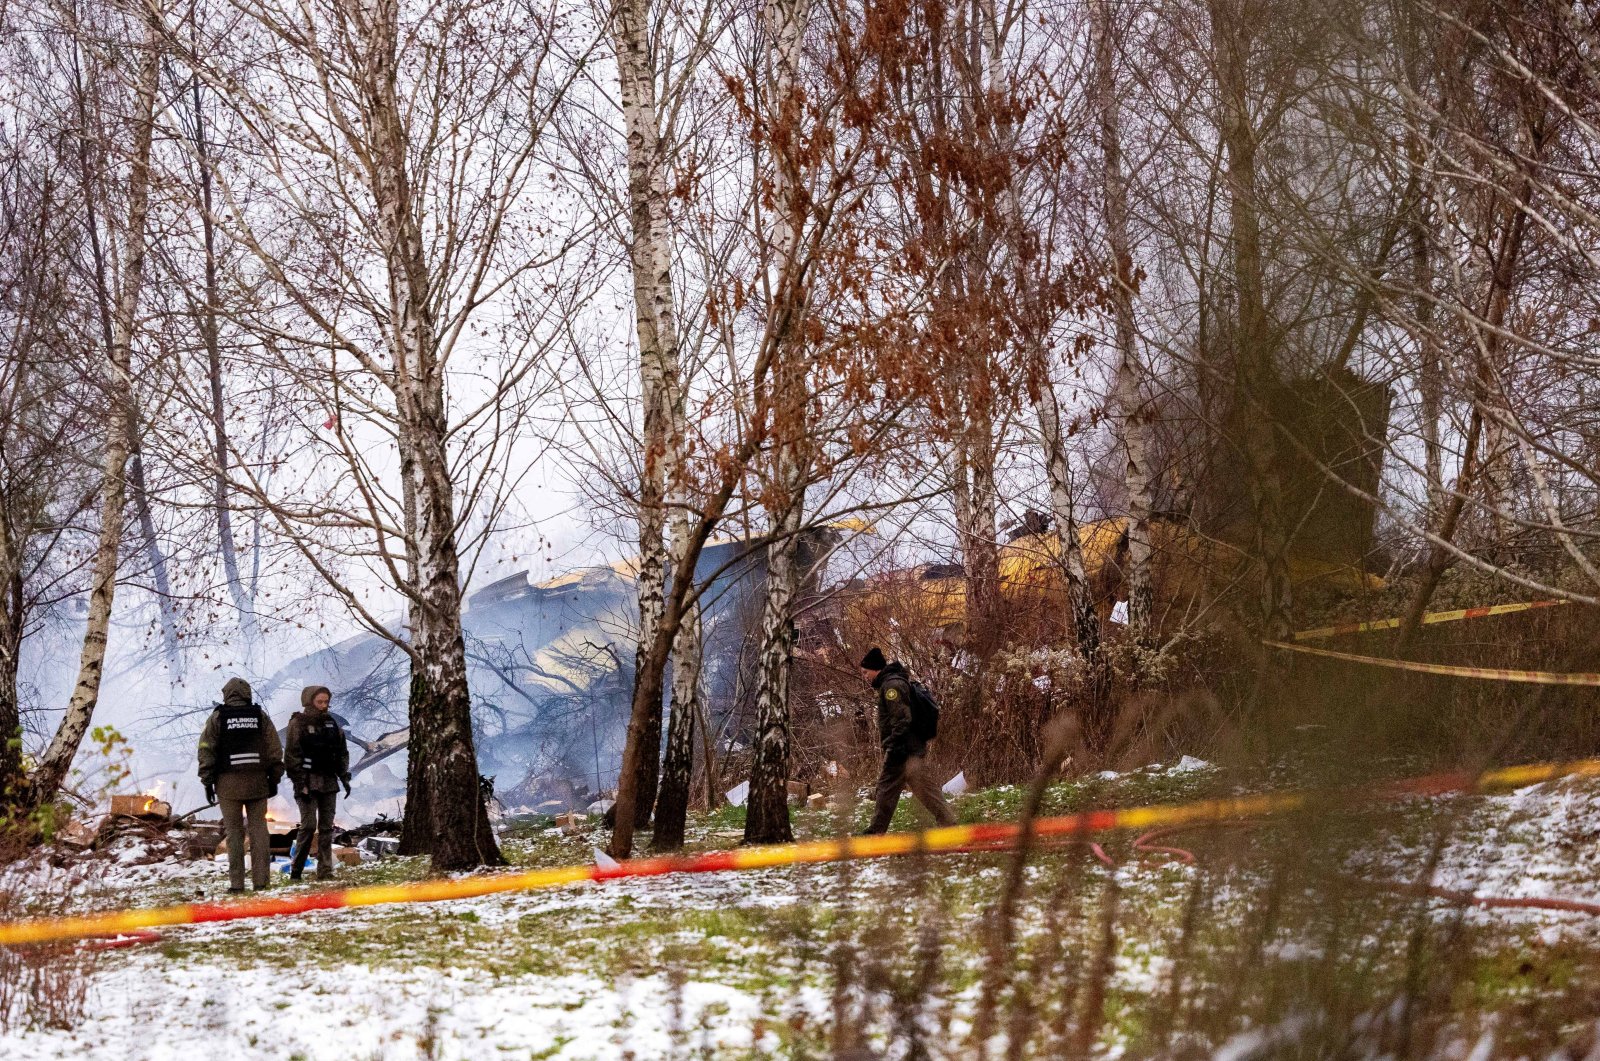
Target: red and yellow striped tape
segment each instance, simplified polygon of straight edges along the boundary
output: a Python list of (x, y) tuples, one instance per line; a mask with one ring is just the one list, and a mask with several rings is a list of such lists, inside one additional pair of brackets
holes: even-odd
[[(942, 827), (923, 832), (845, 838), (627, 861), (608, 868), (586, 865), (317, 892), (282, 897), (196, 904), (0, 923), (0, 945), (30, 944), (126, 934), (154, 928), (221, 922), (386, 904), (442, 901), (600, 881), (681, 873), (706, 873), (927, 853), (945, 853), (974, 844), (1013, 847), (1023, 840), (1025, 828), (1015, 822)], [(1290, 791), (1140, 808), (1099, 810), (1033, 821), (1032, 836), (1075, 836), (1120, 829), (1141, 830), (1279, 815), (1338, 798), (1368, 800), (1525, 786), (1572, 775), (1600, 776), (1600, 758), (1567, 763), (1514, 766), (1481, 773), (1442, 773), (1390, 783), (1369, 789), (1332, 792)]]
[[(1427, 625), (1509, 614), (1570, 604), (1567, 600), (1545, 600), (1540, 601), (1503, 604), (1433, 612), (1424, 615), (1422, 623)], [(1359, 622), (1301, 630), (1292, 634), (1295, 641), (1319, 640), (1343, 635), (1398, 628), (1403, 624), (1404, 619), (1396, 617), (1365, 622)]]
[(1277, 641), (1264, 641), (1270, 647), (1327, 658), (1411, 672), (1462, 678), (1484, 679), (1517, 683), (1569, 686), (1600, 687), (1600, 673), (1572, 672), (1554, 672), (1447, 665), (1359, 655)]

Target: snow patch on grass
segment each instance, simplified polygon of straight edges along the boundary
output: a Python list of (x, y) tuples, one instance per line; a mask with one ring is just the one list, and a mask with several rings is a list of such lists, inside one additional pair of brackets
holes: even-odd
[[(181, 966), (144, 954), (96, 986), (85, 1025), (76, 1033), (44, 1030), (8, 1039), (5, 1054), (12, 1061), (75, 1057), (90, 1061), (191, 1061), (196, 1057), (254, 1057), (404, 1061), (423, 1058), (540, 1057), (571, 1061), (617, 1058), (629, 1049), (638, 1057), (667, 1056), (676, 1042), (712, 1052), (756, 1049), (763, 1001), (752, 994), (717, 984), (689, 981), (676, 990), (660, 975), (610, 982), (578, 972), (566, 976), (503, 980), (445, 969), (417, 968), (406, 971), (350, 966), (271, 976), (216, 964)], [(826, 1000), (812, 993), (802, 999), (821, 1013)]]

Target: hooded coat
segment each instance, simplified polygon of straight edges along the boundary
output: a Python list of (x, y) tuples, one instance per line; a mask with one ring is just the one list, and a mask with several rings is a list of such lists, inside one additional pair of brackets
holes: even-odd
[[(223, 700), (209, 716), (201, 735), (197, 751), (199, 777), (203, 784), (216, 787), (218, 798), (246, 801), (268, 798), (275, 792), (283, 774), (282, 746), (276, 728), (263, 710), (253, 702), (253, 693), (249, 683), (240, 678), (233, 678), (223, 686)], [(223, 728), (225, 715), (246, 714), (253, 709), (255, 715), (255, 733), (247, 750), (255, 753), (254, 761), (244, 766), (235, 766), (229, 762), (230, 745)]]
[(348, 745), (342, 727), (330, 711), (316, 711), (312, 705), (318, 693), (332, 693), (325, 686), (306, 686), (301, 693), (302, 710), (291, 717), (286, 730), (286, 755), (287, 769), (297, 791), (324, 793), (337, 791), (341, 782), (350, 778)]

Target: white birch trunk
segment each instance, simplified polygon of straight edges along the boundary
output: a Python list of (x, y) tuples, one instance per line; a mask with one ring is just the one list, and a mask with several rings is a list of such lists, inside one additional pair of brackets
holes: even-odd
[(780, 333), (769, 337), (775, 351), (767, 401), (774, 451), (770, 473), (774, 506), (768, 511), (774, 540), (767, 550), (768, 564), (757, 671), (757, 715), (745, 832), (746, 843), (783, 843), (793, 839), (786, 798), (790, 758), (789, 691), (794, 639), (793, 606), (799, 588), (798, 533), (803, 523), (808, 422), (807, 370), (804, 343), (809, 284), (798, 266), (805, 213), (799, 166), (793, 155), (792, 128), (800, 120), (797, 75), (804, 32), (810, 12), (808, 0), (769, 0), (764, 11), (770, 51), (770, 76), (765, 86), (767, 119), (790, 134), (771, 138), (784, 144), (773, 157), (774, 195), (778, 213), (774, 245), (779, 277), (768, 321), (782, 321)]
[[(615, 9), (613, 33), (626, 138), (631, 236), (629, 249), (633, 280), (643, 413), (643, 430), (638, 514), (640, 557), (638, 599), (640, 620), (635, 679), (659, 685), (661, 676), (644, 674), (655, 656), (649, 649), (662, 634), (668, 578), (693, 578), (683, 562), (690, 535), (689, 517), (680, 504), (668, 518), (668, 502), (682, 499), (681, 464), (686, 433), (668, 212), (667, 163), (660, 139), (655, 68), (649, 42), (650, 0), (622, 0)], [(641, 746), (630, 756), (637, 778), (634, 805), (636, 826), (647, 825), (659, 794), (674, 822), (668, 822), (667, 839), (682, 832), (680, 817), (686, 808), (687, 781), (680, 793), (661, 790), (657, 761), (661, 724), (659, 703), (643, 721)], [(694, 634), (685, 621), (675, 639), (673, 693), (675, 726), (680, 695), (691, 709), (698, 673)], [(672, 547), (663, 538), (670, 522)], [(692, 764), (692, 743), (683, 764)], [(677, 653), (689, 648), (690, 660)], [(669, 739), (669, 760), (676, 748)]]
[(1151, 642), (1153, 601), (1150, 579), (1152, 497), (1147, 459), (1148, 448), (1141, 407), (1142, 367), (1138, 357), (1133, 308), (1134, 283), (1128, 221), (1127, 189), (1122, 168), (1120, 97), (1116, 79), (1117, 32), (1109, 0), (1091, 0), (1091, 33), (1095, 72), (1095, 96), (1100, 118), (1103, 176), (1104, 218), (1114, 269), (1112, 300), (1117, 358), (1113, 397), (1114, 412), (1125, 455), (1124, 478), (1128, 509), (1126, 569), (1124, 575), (1129, 606), (1129, 636), (1141, 647)]
[(1040, 389), (1035, 408), (1039, 421), (1051, 501), (1051, 512), (1056, 528), (1063, 576), (1076, 641), (1089, 672), (1089, 687), (1083, 727), (1084, 741), (1092, 754), (1103, 755), (1111, 738), (1108, 699), (1110, 676), (1102, 642), (1100, 623), (1087, 577), (1076, 520), (1070, 461), (1054, 388), (1046, 378)]
[(132, 376), (132, 351), (143, 284), (147, 242), (153, 119), (159, 81), (158, 33), (153, 24), (146, 29), (144, 50), (139, 59), (131, 135), (127, 190), (128, 204), (118, 291), (113, 309), (112, 342), (107, 352), (106, 385), (109, 400), (100, 492), (100, 529), (92, 563), (88, 610), (76, 681), (63, 719), (30, 779), (30, 797), (36, 806), (54, 799), (90, 725), (98, 701), (116, 587), (126, 505), (129, 445), (135, 422), (135, 400)]

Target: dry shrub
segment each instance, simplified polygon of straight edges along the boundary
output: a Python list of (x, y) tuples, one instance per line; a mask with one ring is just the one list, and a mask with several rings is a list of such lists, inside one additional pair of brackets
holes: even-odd
[[(1378, 1056), (1429, 1061), (1480, 1056), (1592, 1058), (1600, 1006), (1600, 951), (1573, 943), (1528, 943), (1520, 929), (1453, 904), (1383, 887), (1429, 880), (1470, 799), (1398, 812), (1325, 802), (1297, 818), (1197, 830), (1153, 842), (1193, 849), (1195, 869), (1165, 868), (1130, 850), (1128, 837), (1102, 838), (1120, 869), (1109, 872), (1081, 844), (1018, 855), (927, 856), (868, 871), (846, 865), (816, 871), (806, 905), (828, 915), (793, 933), (793, 946), (830, 985), (833, 1002), (823, 1029), (797, 1022), (785, 1036), (786, 1057), (1085, 1058), (1104, 1055), (1110, 1043), (1126, 1058), (1356, 1058)], [(1587, 708), (1593, 691), (1442, 679), (1265, 652), (1237, 636), (1189, 640), (1164, 659), (1160, 683), (1119, 686), (1111, 766), (1125, 768), (1186, 753), (1245, 768), (1250, 787), (1359, 786), (1379, 777), (1600, 753), (1600, 731)], [(937, 632), (900, 623), (893, 630), (845, 629), (838, 648), (805, 661), (796, 690), (797, 747), (877, 768), (872, 699), (854, 664), (871, 643), (892, 647), (943, 696), (946, 712), (936, 752), (947, 774), (960, 766), (981, 782), (1077, 773), (1084, 753), (1073, 727), (1050, 728), (1049, 720), (1076, 718), (1071, 659), (1036, 649), (997, 654), (981, 679), (952, 668)], [(1596, 622), (1574, 608), (1427, 629), (1406, 655), (1452, 663), (1595, 671)], [(1394, 648), (1383, 634), (1334, 646), (1384, 656)], [(1114, 645), (1113, 660), (1125, 676), (1131, 647)], [(1150, 879), (1163, 879), (1167, 894), (1152, 908)], [(1375, 858), (1380, 882), (1352, 872)], [(1143, 975), (1129, 975), (1129, 959), (1152, 958)]]
[[(823, 764), (834, 760), (864, 777), (875, 773), (880, 754), (877, 743), (875, 693), (862, 681), (856, 661), (874, 644), (905, 663), (941, 700), (940, 737), (931, 750), (935, 766), (946, 775), (962, 770), (977, 785), (1023, 782), (1046, 764), (1044, 734), (1053, 720), (1081, 718), (1091, 696), (1084, 659), (1063, 639), (1058, 617), (1039, 609), (1019, 609), (1009, 614), (1002, 647), (980, 661), (954, 644), (940, 614), (928, 614), (925, 597), (897, 591), (898, 583), (861, 598), (838, 619), (834, 642), (797, 658), (791, 700), (796, 777), (815, 781)], [(1066, 754), (1078, 771), (1141, 764), (1180, 753), (1204, 754), (1233, 718), (1224, 715), (1211, 688), (1238, 667), (1238, 655), (1220, 635), (1175, 638), (1158, 653), (1140, 650), (1122, 638), (1120, 628), (1108, 628), (1106, 647), (1114, 678), (1110, 691), (1113, 738), (1110, 751), (1091, 756), (1081, 742)]]
[[(1504, 995), (1486, 991), (1487, 978), (1520, 943), (1457, 908), (1380, 889), (1350, 877), (1351, 856), (1381, 848), (1405, 831), (1390, 818), (1348, 807), (1323, 807), (1302, 816), (1240, 826), (1196, 828), (1171, 841), (1194, 851), (1198, 865), (1184, 869), (1132, 851), (1128, 837), (1100, 837), (1119, 868), (1100, 866), (1083, 843), (988, 855), (918, 856), (870, 865), (848, 863), (801, 872), (798, 902), (767, 922), (795, 967), (784, 967), (783, 984), (821, 982), (826, 1005), (805, 1007), (788, 987), (774, 987), (752, 1056), (806, 1059), (1085, 1059), (1109, 1056), (1176, 1059), (1392, 1058), (1407, 1061), (1526, 1056), (1574, 1060), (1588, 1056), (1600, 994), (1586, 975), (1600, 957), (1577, 958), (1557, 947), (1527, 952), (1528, 972), (1511, 968)], [(1406, 827), (1410, 854), (1383, 863), (1400, 880), (1422, 880), (1459, 823), (1453, 803)], [(668, 972), (675, 993), (706, 972), (692, 967)], [(1076, 735), (1058, 728), (1048, 756), (1070, 747)], [(1537, 997), (1517, 998), (1524, 982), (1543, 984)], [(673, 1057), (705, 1056), (680, 1039)], [(1039, 776), (1031, 803), (1050, 775)]]
[[(40, 1027), (70, 1029), (81, 1020), (99, 953), (91, 943), (71, 942), (0, 947), (0, 1034)], [(84, 893), (98, 890), (98, 862), (82, 859), (52, 861), (49, 850), (36, 850), (26, 858), (14, 859), (0, 871), (0, 921), (65, 915), (73, 911)]]

